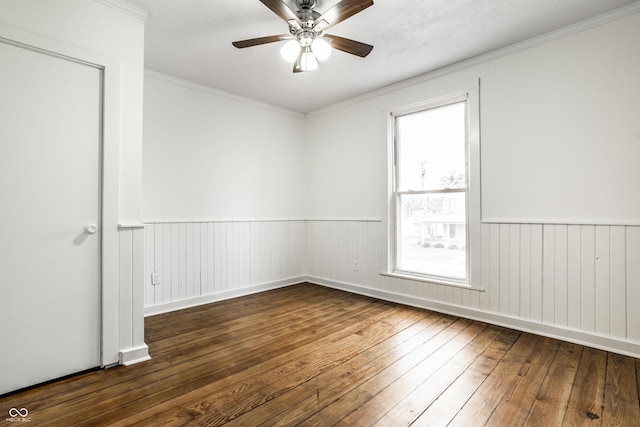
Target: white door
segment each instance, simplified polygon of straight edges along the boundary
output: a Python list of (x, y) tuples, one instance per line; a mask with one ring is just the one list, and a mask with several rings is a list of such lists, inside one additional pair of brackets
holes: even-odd
[(95, 367), (100, 366), (100, 181), (102, 70), (64, 58), (0, 42), (0, 394)]

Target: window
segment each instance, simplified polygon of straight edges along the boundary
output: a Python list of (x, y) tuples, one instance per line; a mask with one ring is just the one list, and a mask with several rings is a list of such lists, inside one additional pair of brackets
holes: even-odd
[(477, 91), (471, 96), (469, 90), (434, 101), (391, 113), (392, 154), (390, 212), (390, 254), (391, 274), (449, 284), (470, 285), (478, 270), (479, 226), (479, 156), (477, 102)]

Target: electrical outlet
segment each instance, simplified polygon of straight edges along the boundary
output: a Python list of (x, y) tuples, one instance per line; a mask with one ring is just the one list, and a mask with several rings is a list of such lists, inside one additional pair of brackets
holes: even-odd
[(359, 271), (358, 268), (358, 263), (355, 259), (353, 262), (353, 271), (357, 271), (355, 272)]
[(152, 271), (151, 276), (152, 285), (156, 285), (160, 284), (161, 280), (161, 273), (159, 272), (153, 272)]

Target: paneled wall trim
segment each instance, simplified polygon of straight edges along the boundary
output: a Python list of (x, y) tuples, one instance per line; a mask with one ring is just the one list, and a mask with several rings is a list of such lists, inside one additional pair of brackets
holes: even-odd
[(147, 224), (145, 228), (145, 315), (151, 315), (298, 283), (304, 280), (305, 244), (305, 222), (298, 220), (262, 220), (254, 221), (176, 222), (161, 222)]
[[(294, 220), (286, 221), (209, 222), (197, 223), (156, 223), (145, 226), (145, 314), (149, 315), (292, 284), (304, 281), (474, 319), (640, 357), (640, 226), (610, 225), (493, 223), (482, 223), (481, 284), (485, 292), (381, 275), (387, 250), (383, 247), (385, 228), (381, 220)], [(159, 272), (157, 285), (152, 285), (152, 275)]]
[(150, 359), (148, 348), (144, 341), (144, 324), (143, 309), (144, 293), (143, 288), (145, 267), (144, 262), (145, 247), (144, 242), (144, 224), (118, 224), (119, 242), (119, 296), (120, 300), (119, 363), (123, 365), (129, 365)]
[(309, 221), (307, 227), (308, 281), (349, 291), (501, 325), (640, 357), (640, 235), (640, 226), (557, 224), (520, 224), (498, 223), (481, 225), (481, 286), (487, 291), (483, 292), (379, 275), (387, 252), (380, 244), (385, 230), (382, 222), (342, 221)]

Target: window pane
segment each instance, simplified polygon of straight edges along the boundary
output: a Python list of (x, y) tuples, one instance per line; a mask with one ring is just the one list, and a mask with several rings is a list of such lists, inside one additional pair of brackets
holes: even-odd
[(396, 251), (396, 269), (400, 271), (461, 279), (467, 279), (467, 255), (466, 192), (454, 192), (452, 193), (434, 193), (426, 195), (402, 195), (398, 197), (398, 219)]
[(466, 188), (466, 148), (465, 101), (453, 104), (397, 117), (396, 122), (397, 142), (398, 190), (402, 191), (411, 190), (436, 190), (448, 188)]

